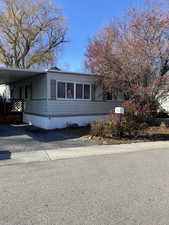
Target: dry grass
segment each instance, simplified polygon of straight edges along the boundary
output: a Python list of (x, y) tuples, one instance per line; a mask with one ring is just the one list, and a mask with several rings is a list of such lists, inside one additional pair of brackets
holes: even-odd
[(88, 126), (84, 126), (86, 127), (80, 127), (70, 128), (70, 127), (62, 129), (56, 129), (58, 130), (62, 133), (67, 136), (70, 136), (79, 138), (90, 134), (90, 127)]
[(162, 122), (160, 126), (153, 126), (149, 128), (145, 131), (145, 137), (150, 139), (151, 140), (155, 141), (164, 140), (169, 140), (169, 128), (163, 123)]
[(156, 141), (165, 140), (165, 141), (169, 140), (169, 127), (168, 127), (163, 123), (162, 122), (160, 126), (152, 126), (145, 130), (144, 134), (138, 138), (131, 138), (127, 137), (123, 138), (108, 138), (96, 137), (92, 137), (90, 134), (90, 127), (85, 127), (71, 128), (61, 129), (60, 131), (66, 135), (74, 137), (77, 140), (88, 142), (95, 144), (100, 144), (98, 145), (105, 144), (109, 144), (107, 145), (114, 144), (119, 144), (136, 143), (141, 142)]

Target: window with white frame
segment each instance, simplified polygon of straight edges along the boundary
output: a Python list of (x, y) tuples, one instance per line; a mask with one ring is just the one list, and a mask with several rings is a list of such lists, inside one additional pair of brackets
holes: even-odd
[(72, 99), (74, 99), (74, 83), (67, 83), (67, 89), (66, 87), (67, 91), (67, 98)]
[(84, 99), (90, 99), (90, 85), (86, 84), (84, 84)]
[(76, 84), (76, 99), (83, 99), (83, 84)]
[(57, 85), (57, 97), (60, 98), (65, 98), (66, 96), (65, 90), (66, 84), (63, 82), (58, 82)]
[(64, 99), (74, 99), (90, 100), (91, 98), (91, 85), (89, 84), (76, 83), (68, 82), (57, 82), (57, 98)]

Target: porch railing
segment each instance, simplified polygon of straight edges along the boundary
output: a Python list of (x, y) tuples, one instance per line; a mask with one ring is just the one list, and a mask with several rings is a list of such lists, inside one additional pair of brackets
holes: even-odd
[(23, 112), (24, 108), (24, 101), (20, 99), (0, 99), (0, 114), (8, 114), (18, 112)]

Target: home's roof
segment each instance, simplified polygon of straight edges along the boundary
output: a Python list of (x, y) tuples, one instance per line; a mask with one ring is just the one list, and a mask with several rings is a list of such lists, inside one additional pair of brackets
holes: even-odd
[(77, 75), (81, 75), (84, 76), (82, 75), (89, 76), (99, 76), (97, 75), (92, 73), (80, 72), (76, 72), (64, 71), (52, 70), (48, 70), (46, 71), (50, 73), (65, 74)]
[(24, 69), (10, 68), (0, 67), (0, 85), (3, 84), (9, 84), (13, 82), (15, 82), (21, 80), (27, 79), (34, 76), (41, 74), (54, 73), (61, 74), (65, 74), (87, 76), (97, 76), (94, 74), (78, 72), (59, 71), (57, 70), (40, 70)]
[(7, 84), (18, 81), (20, 80), (29, 78), (35, 76), (39, 74), (46, 74), (46, 71), (36, 70), (20, 69), (12, 68), (8, 68), (0, 67), (0, 84)]

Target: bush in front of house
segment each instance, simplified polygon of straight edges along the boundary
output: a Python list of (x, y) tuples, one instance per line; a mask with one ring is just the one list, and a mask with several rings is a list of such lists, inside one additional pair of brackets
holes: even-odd
[(148, 126), (149, 119), (151, 114), (150, 107), (148, 104), (146, 104), (130, 100), (128, 100), (123, 104), (124, 110), (125, 108), (125, 113), (122, 119), (122, 128), (123, 134), (124, 136), (137, 137), (143, 134), (145, 130)]
[(148, 122), (150, 114), (150, 110), (149, 105), (145, 104), (142, 105), (130, 100), (131, 101), (126, 101), (124, 104), (125, 114), (121, 116), (121, 120), (118, 115), (113, 113), (113, 114), (108, 117), (104, 120), (100, 121), (96, 121), (91, 124), (91, 135), (93, 136), (106, 137), (112, 138), (113, 137), (126, 137), (135, 138), (142, 135), (147, 127), (148, 127)]
[(118, 120), (115, 115), (110, 115), (112, 116), (107, 117), (107, 119), (103, 120), (99, 120), (95, 121), (92, 123), (91, 124), (91, 134), (92, 136), (103, 137), (109, 137), (118, 136), (118, 133), (120, 128), (120, 124)]

